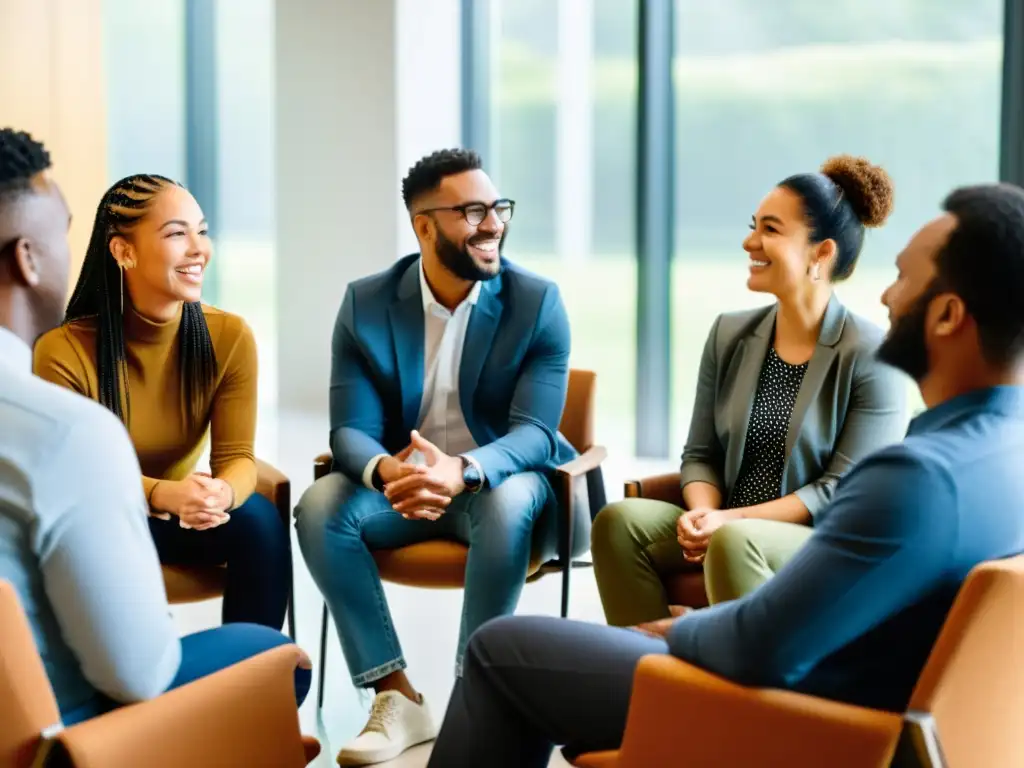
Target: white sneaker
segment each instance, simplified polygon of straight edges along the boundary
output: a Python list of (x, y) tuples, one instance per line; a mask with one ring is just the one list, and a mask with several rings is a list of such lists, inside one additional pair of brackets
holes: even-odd
[(361, 766), (383, 762), (394, 758), (415, 745), (432, 740), (436, 737), (437, 732), (426, 703), (421, 694), (419, 703), (412, 701), (398, 691), (386, 691), (376, 695), (373, 701), (368, 722), (362, 732), (339, 752), (336, 763), (341, 766)]

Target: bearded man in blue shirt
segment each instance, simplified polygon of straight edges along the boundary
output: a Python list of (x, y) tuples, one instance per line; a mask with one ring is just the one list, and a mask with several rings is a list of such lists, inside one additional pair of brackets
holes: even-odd
[[(882, 295), (892, 325), (878, 355), (916, 380), (927, 409), (913, 421), (904, 442), (873, 453), (845, 476), (807, 543), (771, 580), (743, 598), (644, 626), (638, 631), (536, 617), (507, 617), (485, 624), (472, 638), (430, 765), (546, 766), (554, 744), (566, 745), (566, 756), (620, 746), (636, 667), (643, 655), (666, 653), (742, 685), (780, 688), (890, 711), (902, 711), (962, 583), (978, 563), (1024, 553), (1024, 228), (1024, 190), (1007, 184), (959, 188), (945, 199), (943, 213), (918, 231), (897, 258), (898, 278)], [(714, 557), (715, 540), (712, 536), (707, 557)]]

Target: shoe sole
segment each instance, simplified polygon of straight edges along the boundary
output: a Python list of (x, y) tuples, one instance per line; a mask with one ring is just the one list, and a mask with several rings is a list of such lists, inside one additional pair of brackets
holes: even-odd
[(338, 754), (336, 761), (337, 765), (348, 767), (373, 765), (393, 759), (416, 746), (432, 741), (436, 738), (436, 734), (424, 736), (410, 742), (398, 749), (391, 747), (371, 753), (362, 753), (358, 755), (345, 755), (344, 750)]

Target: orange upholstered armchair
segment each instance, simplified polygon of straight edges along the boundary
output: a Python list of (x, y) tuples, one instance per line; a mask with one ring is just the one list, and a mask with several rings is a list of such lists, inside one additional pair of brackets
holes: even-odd
[[(567, 616), (571, 567), (590, 564), (571, 560), (573, 523), (576, 513), (576, 482), (585, 482), (590, 515), (594, 516), (606, 502), (601, 466), (607, 454), (605, 447), (594, 445), (594, 428), (596, 373), (573, 368), (570, 372), (566, 404), (559, 430), (580, 455), (572, 461), (558, 468), (552, 481), (561, 512), (559, 524), (559, 558), (545, 563), (535, 555), (529, 565), (527, 581), (532, 581), (552, 572), (562, 572), (561, 616)], [(374, 551), (373, 555), (382, 580), (405, 585), (432, 588), (463, 588), (468, 547), (460, 543), (442, 540), (433, 540), (395, 549)], [(323, 608), (318, 693), (318, 706), (322, 706), (324, 686), (328, 611), (326, 603)], [(314, 480), (330, 473), (333, 460), (330, 453), (324, 453), (314, 460)]]
[[(638, 666), (623, 744), (619, 751), (585, 754), (574, 765), (592, 768), (659, 768), (671, 766), (828, 766), (832, 768), (884, 768), (891, 765), (947, 766), (951, 768), (1000, 768), (1023, 764), (1019, 731), (1024, 715), (1024, 556), (978, 565), (963, 585), (918, 681), (905, 714), (872, 710), (786, 691), (742, 687), (667, 655), (645, 657)], [(698, 726), (700, 739), (679, 738), (680, 722)]]
[(8, 582), (0, 582), (0, 767), (21, 768), (44, 764), (88, 768), (117, 768), (140, 765), (149, 768), (206, 767), (236, 765), (282, 767), (307, 765), (320, 751), (315, 739), (301, 737), (294, 693), (294, 671), (300, 655), (294, 646), (282, 646), (144, 703), (127, 706), (62, 730), (59, 710), (32, 635), (14, 588)]
[[(169, 603), (174, 604), (198, 602), (222, 596), (224, 592), (225, 566), (201, 566), (163, 565), (162, 569)], [(284, 521), (286, 530), (290, 531), (291, 519), (291, 492), (289, 479), (272, 465), (257, 459), (257, 492), (273, 503)], [(296, 639), (294, 609), (295, 603), (293, 583), (287, 616), (289, 635), (292, 639)]]
[[(682, 507), (683, 503), (680, 473), (674, 472), (625, 482), (624, 494), (626, 498), (644, 498), (662, 501)], [(671, 576), (664, 584), (668, 597), (669, 604), (688, 606), (695, 608), (706, 607), (708, 603), (704, 582), (703, 565), (695, 564), (688, 570)]]

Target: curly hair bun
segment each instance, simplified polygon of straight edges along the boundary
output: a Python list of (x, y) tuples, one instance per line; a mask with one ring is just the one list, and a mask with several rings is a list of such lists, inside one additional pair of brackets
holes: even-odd
[(866, 158), (847, 155), (839, 155), (828, 159), (821, 168), (821, 172), (835, 183), (842, 191), (845, 197), (851, 204), (855, 213), (865, 227), (880, 227), (892, 212), (894, 192), (892, 180), (888, 174), (882, 167), (872, 164)]

